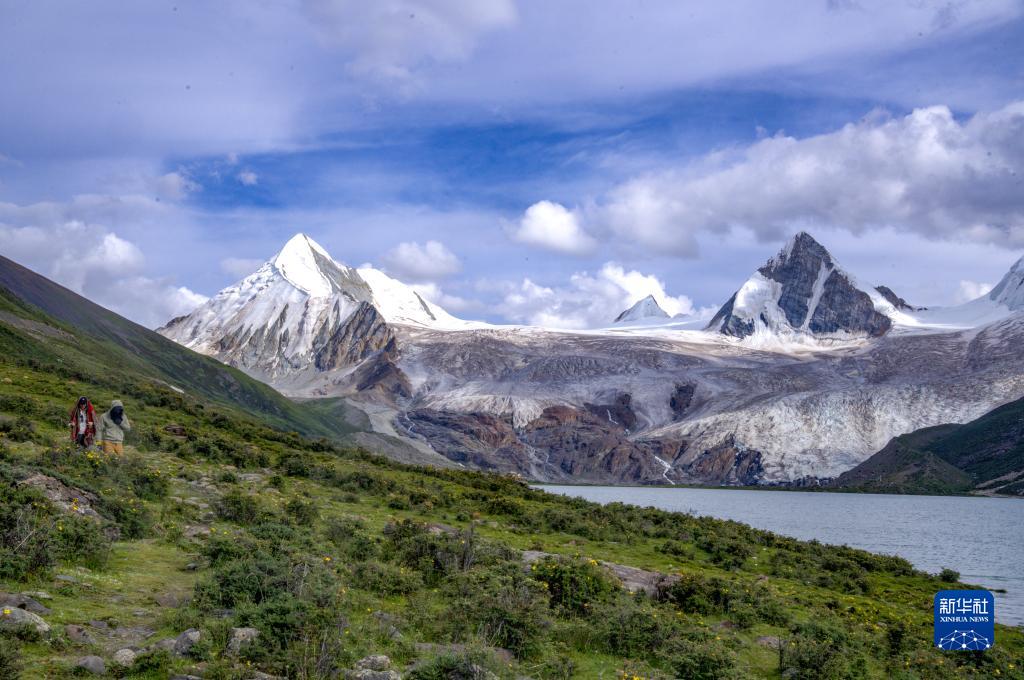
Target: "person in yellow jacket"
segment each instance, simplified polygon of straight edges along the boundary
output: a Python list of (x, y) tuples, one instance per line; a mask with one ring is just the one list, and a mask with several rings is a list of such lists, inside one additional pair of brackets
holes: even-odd
[(97, 440), (100, 444), (104, 453), (119, 455), (123, 454), (123, 445), (125, 433), (131, 430), (130, 422), (124, 412), (124, 404), (119, 400), (113, 400), (110, 410), (101, 415), (97, 428)]

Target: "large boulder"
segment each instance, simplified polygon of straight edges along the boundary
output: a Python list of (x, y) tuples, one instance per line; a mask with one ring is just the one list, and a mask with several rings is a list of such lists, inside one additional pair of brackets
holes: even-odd
[(134, 650), (127, 648), (117, 651), (113, 656), (113, 663), (117, 666), (123, 668), (129, 668), (133, 666), (138, 656)]
[(77, 661), (76, 666), (77, 669), (81, 669), (95, 675), (104, 675), (106, 672), (106, 667), (102, 658), (90, 655), (81, 658)]
[(36, 614), (43, 615), (49, 614), (50, 610), (35, 599), (25, 594), (15, 594), (4, 592), (0, 592), (0, 608), (16, 608), (23, 609)]
[(44, 635), (50, 632), (50, 626), (39, 616), (24, 609), (5, 607), (0, 610), (0, 630), (10, 630), (14, 631), (22, 629), (26, 627), (30, 627), (40, 634)]
[(236, 656), (240, 654), (243, 648), (249, 645), (259, 637), (259, 632), (256, 628), (248, 627), (232, 628), (230, 638), (227, 647), (229, 653)]
[(175, 640), (171, 651), (176, 655), (182, 657), (188, 656), (195, 645), (198, 644), (202, 636), (200, 630), (192, 628), (185, 631), (178, 636)]

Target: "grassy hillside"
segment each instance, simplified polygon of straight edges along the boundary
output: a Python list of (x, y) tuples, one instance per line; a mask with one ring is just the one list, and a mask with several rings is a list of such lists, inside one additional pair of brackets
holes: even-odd
[(308, 435), (334, 437), (351, 432), (353, 428), (343, 418), (329, 417), (291, 402), (271, 388), (220, 362), (188, 350), (156, 333), (103, 308), (0, 255), (0, 320), (8, 322), (0, 326), (0, 352), (67, 375), (71, 378), (86, 376), (110, 386), (130, 386), (133, 380), (143, 377), (175, 387), (214, 403), (253, 415), (276, 427), (298, 431)]
[[(122, 364), (114, 374), (94, 370), (96, 354), (111, 348), (92, 344), (7, 296), (0, 314), (0, 591), (27, 594), (50, 611), (41, 614), (50, 631), (15, 625), (18, 598), (6, 598), (0, 614), (0, 678), (75, 677), (78, 660), (90, 655), (103, 659), (109, 676), (162, 679), (178, 672), (212, 679), (257, 677), (257, 672), (292, 678), (334, 678), (371, 654), (385, 654), (402, 678), (1024, 678), (1024, 632), (1000, 626), (996, 648), (984, 653), (946, 654), (931, 647), (931, 601), (949, 582), (914, 570), (905, 560), (788, 539), (734, 523), (619, 505), (604, 506), (535, 491), (512, 477), (413, 467), (273, 429), (223, 400), (178, 392), (153, 379), (153, 371)], [(83, 391), (100, 403), (123, 396), (135, 426), (123, 459), (76, 452), (64, 446), (66, 410)], [(115, 667), (114, 656), (125, 648), (138, 655), (129, 667)], [(257, 636), (247, 645), (234, 628)], [(646, 586), (634, 595), (623, 585)], [(37, 485), (50, 483), (48, 499)]]
[(887, 493), (953, 494), (973, 491), (1009, 495), (1024, 495), (1024, 398), (998, 408), (976, 420), (963, 425), (946, 425), (924, 429), (895, 438), (882, 450), (854, 469), (843, 474), (836, 481), (835, 486), (852, 490)]

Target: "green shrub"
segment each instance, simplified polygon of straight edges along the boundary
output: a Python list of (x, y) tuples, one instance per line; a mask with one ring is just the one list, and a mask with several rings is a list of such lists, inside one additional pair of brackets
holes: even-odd
[(592, 625), (596, 631), (599, 648), (607, 653), (629, 658), (642, 658), (661, 648), (678, 634), (676, 625), (672, 618), (648, 604), (632, 598), (622, 598), (615, 602), (604, 605), (596, 609), (591, 617)]
[(446, 583), (445, 592), (452, 603), (447, 621), (456, 637), (466, 638), (477, 635), (493, 646), (509, 649), (519, 658), (531, 657), (539, 650), (544, 633), (549, 624), (545, 614), (549, 608), (546, 594), (540, 584), (525, 575), (517, 563), (507, 563), (496, 568), (478, 569), (463, 573)]
[(222, 519), (244, 525), (254, 524), (263, 517), (266, 511), (257, 497), (248, 495), (237, 489), (233, 489), (221, 497), (216, 506), (218, 514)]
[(952, 569), (943, 568), (938, 575), (938, 579), (944, 583), (955, 583), (960, 581), (960, 573)]
[(52, 546), (57, 558), (66, 563), (82, 564), (90, 568), (99, 568), (104, 566), (110, 558), (111, 543), (97, 521), (72, 515), (56, 519), (56, 532), (53, 536)]
[(662, 600), (673, 604), (683, 612), (704, 615), (729, 612), (731, 603), (735, 595), (730, 589), (729, 584), (721, 579), (717, 578), (708, 579), (696, 574), (682, 574), (679, 580), (663, 590), (659, 596)]
[(6, 637), (0, 637), (0, 677), (12, 680), (16, 680), (21, 677), (24, 666), (21, 654), (21, 646), (17, 641)]
[(681, 639), (675, 641), (669, 646), (668, 663), (676, 677), (692, 680), (722, 680), (741, 677), (737, 673), (735, 656), (722, 643), (703, 635), (699, 640)]
[(460, 653), (450, 652), (429, 660), (416, 666), (405, 677), (409, 680), (477, 680), (485, 676), (484, 672), (495, 665), (486, 653), (469, 651)]
[(573, 559), (563, 559), (549, 558), (531, 565), (531, 575), (546, 586), (550, 599), (551, 606), (568, 616), (582, 616), (590, 613), (594, 605), (608, 600), (619, 588), (595, 560), (585, 560), (578, 557)]
[(408, 594), (423, 588), (423, 577), (416, 571), (386, 563), (372, 562), (360, 562), (352, 565), (351, 570), (352, 581), (355, 586), (386, 596)]
[(295, 523), (301, 526), (308, 526), (313, 524), (320, 516), (319, 509), (314, 503), (306, 502), (295, 497), (286, 504), (285, 510)]

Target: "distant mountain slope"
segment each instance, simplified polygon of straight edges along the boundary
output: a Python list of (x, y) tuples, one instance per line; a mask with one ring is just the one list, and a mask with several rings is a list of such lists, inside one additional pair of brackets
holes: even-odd
[(339, 417), (328, 418), (317, 411), (292, 402), (268, 386), (215, 360), (187, 349), (98, 305), (0, 255), (0, 339), (13, 356), (60, 364), (66, 369), (99, 380), (131, 382), (141, 377), (160, 382), (248, 414), (276, 427), (316, 436), (337, 437), (353, 430)]
[(826, 249), (806, 232), (800, 232), (790, 240), (778, 254), (755, 272), (718, 312), (707, 328), (740, 338), (758, 334), (781, 335), (808, 335), (816, 337), (879, 337), (889, 332), (893, 320), (876, 308), (887, 304), (881, 294), (874, 289), (860, 287), (855, 279), (841, 268)]
[(991, 493), (1024, 495), (1024, 398), (1002, 406), (967, 424), (938, 426), (920, 430), (895, 438), (881, 451), (837, 479), (834, 486), (865, 491), (911, 493), (960, 493), (974, 490), (981, 493)]
[(617, 316), (613, 323), (619, 323), (653, 318), (662, 319), (666, 319), (671, 318), (669, 314), (663, 310), (656, 300), (653, 295), (648, 295)]

